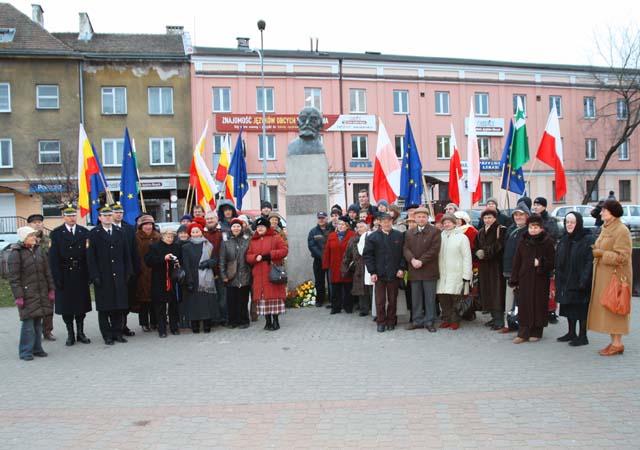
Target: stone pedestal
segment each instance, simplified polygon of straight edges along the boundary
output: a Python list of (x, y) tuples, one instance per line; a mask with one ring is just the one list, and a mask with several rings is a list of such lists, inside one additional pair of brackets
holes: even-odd
[(317, 211), (327, 211), (329, 198), (328, 191), (328, 163), (325, 153), (315, 153), (317, 154), (287, 155), (286, 162), (286, 185), (287, 235), (289, 247), (289, 253), (287, 258), (288, 284), (290, 289), (308, 280), (313, 280), (312, 258), (308, 249), (307, 238), (309, 232), (317, 223)]

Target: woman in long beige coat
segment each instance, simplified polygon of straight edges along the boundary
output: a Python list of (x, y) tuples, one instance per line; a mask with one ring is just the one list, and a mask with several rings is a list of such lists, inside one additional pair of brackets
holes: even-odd
[(622, 334), (629, 334), (630, 315), (617, 315), (604, 308), (599, 301), (611, 278), (614, 269), (618, 268), (618, 274), (632, 281), (632, 242), (629, 230), (619, 219), (623, 214), (622, 206), (615, 200), (607, 200), (602, 207), (601, 217), (604, 222), (600, 235), (593, 248), (594, 264), (592, 296), (589, 306), (587, 329), (611, 335), (611, 343), (599, 352), (603, 356), (610, 356), (623, 353)]

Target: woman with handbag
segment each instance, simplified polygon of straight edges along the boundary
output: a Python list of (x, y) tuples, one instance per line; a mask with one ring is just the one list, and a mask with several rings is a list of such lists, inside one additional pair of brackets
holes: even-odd
[(324, 250), (322, 268), (329, 271), (331, 284), (331, 314), (336, 314), (341, 312), (343, 307), (346, 313), (352, 313), (353, 309), (353, 299), (351, 293), (353, 272), (343, 273), (341, 269), (342, 261), (349, 242), (356, 235), (349, 227), (349, 216), (339, 216), (336, 231), (329, 234)]
[(246, 260), (252, 267), (252, 301), (256, 303), (256, 310), (259, 315), (264, 315), (266, 320), (265, 330), (274, 331), (280, 329), (279, 314), (285, 313), (286, 281), (278, 270), (283, 267), (284, 259), (288, 253), (287, 245), (278, 234), (271, 229), (269, 219), (260, 216), (256, 221), (256, 230), (252, 237), (247, 251)]
[[(613, 199), (608, 199), (602, 206), (601, 216), (603, 223), (600, 234), (593, 247), (592, 253), (594, 258), (593, 279), (592, 291), (586, 329), (609, 334), (612, 342), (598, 353), (603, 356), (611, 356), (623, 353), (622, 334), (629, 334), (630, 318), (630, 290), (625, 289), (623, 299), (607, 294), (607, 289), (612, 282), (632, 280), (632, 241), (630, 233), (626, 226), (618, 219), (624, 214), (621, 204)], [(606, 308), (603, 303), (621, 299), (629, 312), (626, 314), (617, 314)]]
[(243, 329), (248, 328), (250, 323), (248, 309), (248, 303), (251, 284), (251, 268), (246, 261), (246, 254), (249, 246), (250, 240), (243, 231), (244, 222), (240, 218), (235, 218), (230, 221), (230, 234), (228, 239), (221, 244), (219, 265), (221, 278), (226, 288), (229, 316), (229, 325), (232, 329), (237, 327)]

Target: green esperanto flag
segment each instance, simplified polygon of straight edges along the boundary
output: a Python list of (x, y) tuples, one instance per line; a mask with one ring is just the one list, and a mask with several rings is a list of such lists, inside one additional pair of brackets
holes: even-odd
[(518, 170), (528, 162), (530, 158), (529, 153), (528, 139), (525, 120), (521, 98), (517, 97), (517, 106), (515, 118), (515, 125), (513, 137), (511, 145), (510, 154), (511, 170)]

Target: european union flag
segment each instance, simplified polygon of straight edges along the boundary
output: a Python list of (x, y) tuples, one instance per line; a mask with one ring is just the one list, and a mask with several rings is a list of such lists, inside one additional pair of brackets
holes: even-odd
[(403, 158), (401, 170), (400, 195), (405, 201), (405, 209), (410, 205), (418, 205), (422, 204), (423, 185), (422, 178), (422, 167), (417, 148), (410, 124), (409, 118), (407, 115), (403, 151)]
[(526, 189), (524, 176), (522, 166), (514, 171), (511, 167), (510, 161), (511, 153), (511, 148), (513, 140), (514, 130), (513, 121), (510, 119), (510, 126), (500, 163), (501, 169), (503, 170), (502, 179), (502, 188), (520, 195), (523, 195)]
[(236, 206), (238, 210), (242, 210), (242, 201), (249, 188), (247, 174), (246, 162), (243, 149), (241, 135), (242, 137), (242, 129), (241, 129), (234, 149), (228, 171), (228, 175), (233, 178), (233, 192), (236, 199)]
[(104, 186), (103, 179), (106, 183), (106, 178), (104, 174), (98, 154), (93, 143), (91, 143), (96, 163), (97, 164), (99, 173), (90, 176), (90, 194), (91, 216), (92, 223), (95, 225), (98, 221), (97, 219), (99, 215), (98, 209), (100, 208), (100, 194), (107, 189), (105, 185)]
[(139, 190), (136, 159), (127, 128), (125, 129), (121, 177), (120, 186), (120, 202), (124, 210), (124, 215), (123, 219), (130, 224), (135, 225), (136, 218), (141, 214), (141, 210), (138, 196)]

